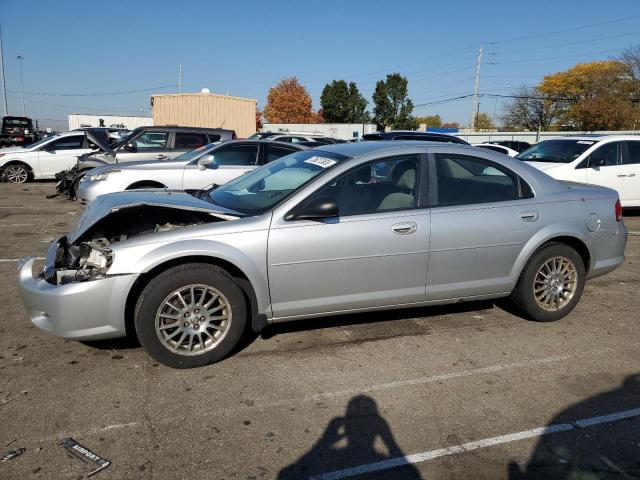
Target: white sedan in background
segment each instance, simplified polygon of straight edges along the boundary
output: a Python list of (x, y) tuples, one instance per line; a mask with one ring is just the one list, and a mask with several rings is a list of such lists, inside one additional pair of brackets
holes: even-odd
[(84, 131), (72, 131), (44, 139), (24, 147), (11, 147), (0, 149), (0, 170), (3, 170), (7, 181), (14, 183), (23, 183), (35, 179), (54, 179), (56, 173), (70, 168), (76, 165), (78, 156), (91, 152), (90, 143), (86, 136)]
[(496, 144), (480, 143), (482, 144), (472, 144), (472, 146), (481, 148), (498, 152), (498, 153), (502, 153), (511, 157), (514, 157), (518, 155), (518, 152), (508, 147)]
[(516, 157), (543, 171), (554, 178), (558, 179), (604, 186), (617, 190), (623, 207), (640, 207), (640, 136), (626, 135), (593, 136), (592, 135), (566, 137), (542, 141), (521, 153)]
[(251, 170), (284, 156), (308, 148), (303, 146), (288, 143), (260, 140), (235, 140), (222, 143), (214, 143), (186, 153), (170, 161), (150, 161), (108, 165), (92, 169), (80, 180), (76, 193), (78, 199), (84, 203), (90, 202), (100, 195), (127, 190), (147, 188), (167, 188), (173, 190), (200, 190), (212, 184), (223, 184)]

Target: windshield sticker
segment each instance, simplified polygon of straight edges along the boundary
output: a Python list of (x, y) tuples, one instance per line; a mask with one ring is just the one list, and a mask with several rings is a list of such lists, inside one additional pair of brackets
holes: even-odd
[(590, 141), (579, 141), (576, 143), (581, 144), (592, 145), (596, 142)]
[(327, 168), (332, 166), (337, 163), (336, 161), (328, 158), (316, 156), (314, 156), (304, 161), (304, 163), (313, 164), (311, 165), (316, 165), (322, 168)]

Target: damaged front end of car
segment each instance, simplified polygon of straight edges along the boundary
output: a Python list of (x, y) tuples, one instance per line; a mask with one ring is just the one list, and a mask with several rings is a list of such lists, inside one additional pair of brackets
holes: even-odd
[[(117, 256), (113, 249), (114, 245), (133, 238), (165, 232), (181, 228), (228, 220), (240, 217), (219, 212), (213, 212), (210, 208), (198, 205), (181, 205), (180, 200), (186, 199), (189, 203), (197, 202), (204, 205), (205, 202), (183, 193), (175, 195), (167, 194), (167, 198), (176, 202), (154, 203), (150, 201), (120, 205), (109, 204), (109, 199), (101, 197), (93, 203), (80, 219), (74, 231), (52, 244), (48, 253), (43, 276), (47, 282), (56, 285), (93, 280), (106, 277)], [(138, 195), (146, 195), (142, 191)], [(154, 196), (150, 191), (147, 195)]]

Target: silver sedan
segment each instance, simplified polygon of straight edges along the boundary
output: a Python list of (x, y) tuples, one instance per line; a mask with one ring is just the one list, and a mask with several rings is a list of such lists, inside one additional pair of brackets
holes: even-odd
[(22, 260), (19, 273), (20, 292), (33, 324), (60, 337), (84, 340), (136, 335), (151, 357), (177, 369), (200, 366), (220, 360), (232, 350), (249, 324), (256, 332), (272, 323), (355, 312), (508, 297), (524, 317), (543, 322), (558, 320), (572, 311), (581, 297), (586, 280), (611, 271), (623, 262), (627, 234), (617, 193), (607, 188), (558, 182), (535, 168), (503, 155), (462, 145), (396, 141), (330, 145), (285, 156), (196, 198), (185, 193), (144, 191), (103, 195), (89, 205), (72, 232), (51, 245), (43, 273), (32, 274), (33, 260)]

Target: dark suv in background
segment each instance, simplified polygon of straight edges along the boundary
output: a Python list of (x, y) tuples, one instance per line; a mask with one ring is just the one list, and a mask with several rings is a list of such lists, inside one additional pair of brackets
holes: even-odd
[(362, 141), (397, 140), (410, 140), (427, 141), (462, 144), (469, 145), (466, 141), (452, 135), (432, 132), (404, 131), (392, 131), (388, 132), (378, 132), (362, 135)]
[(131, 134), (115, 142), (111, 147), (99, 145), (101, 152), (89, 154), (79, 159), (78, 166), (80, 171), (107, 164), (131, 162), (136, 161), (170, 160), (186, 152), (211, 143), (235, 139), (236, 135), (234, 130), (171, 126), (149, 126), (136, 128)]
[(0, 136), (0, 148), (10, 146), (23, 146), (30, 145), (39, 139), (34, 129), (32, 118), (27, 117), (9, 116), (4, 116), (2, 120), (2, 128)]

